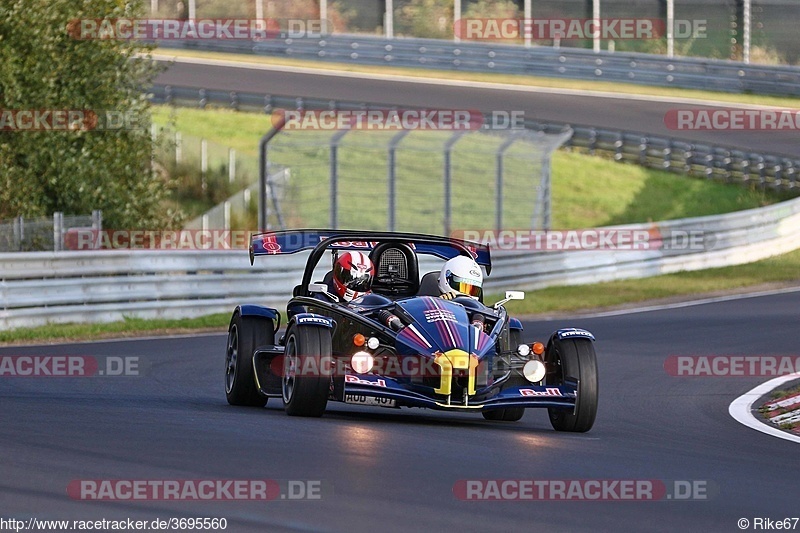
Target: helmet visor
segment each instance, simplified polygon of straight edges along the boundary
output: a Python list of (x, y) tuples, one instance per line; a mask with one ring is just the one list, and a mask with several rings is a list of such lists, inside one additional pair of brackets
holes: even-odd
[(447, 278), (448, 285), (456, 292), (473, 297), (479, 297), (482, 291), (481, 286), (476, 284), (475, 280), (463, 278), (450, 273)]
[(340, 268), (338, 275), (339, 280), (345, 287), (356, 292), (366, 292), (370, 290), (372, 278), (370, 269), (363, 270), (354, 267), (350, 269)]

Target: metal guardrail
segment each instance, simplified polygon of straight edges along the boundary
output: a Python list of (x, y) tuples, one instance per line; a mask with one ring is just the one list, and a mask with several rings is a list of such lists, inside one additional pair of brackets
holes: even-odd
[(386, 39), (357, 35), (331, 35), (323, 37), (278, 38), (255, 41), (234, 40), (160, 41), (159, 47), (176, 48), (285, 57), (354, 64), (406, 67), (528, 75), (562, 78), (601, 80), (660, 86), (742, 93), (800, 96), (800, 67), (744, 64), (740, 62), (701, 58), (671, 58), (651, 54), (603, 51), (596, 53), (590, 50), (573, 48), (531, 47), (509, 44), (463, 42), (409, 38)]
[[(231, 311), (238, 303), (255, 302), (282, 308), (301, 277), (305, 260), (305, 254), (264, 258), (249, 266), (247, 251), (129, 251), (43, 252), (0, 254), (0, 330), (62, 322), (95, 322), (121, 319), (126, 316), (176, 318)], [(494, 270), (484, 286), (489, 293), (510, 289), (532, 289), (555, 285), (580, 284), (650, 276), (673, 272), (746, 263), (800, 248), (800, 198), (767, 207), (720, 215), (616, 227), (647, 231), (651, 237), (648, 250), (626, 250), (535, 252), (525, 249), (494, 252)], [(701, 235), (702, 247), (674, 247), (674, 235)], [(437, 269), (440, 263), (424, 257), (419, 267), (422, 273)]]
[[(731, 147), (696, 143), (675, 138), (654, 136), (645, 133), (599, 128), (583, 125), (532, 121), (525, 122), (526, 128), (547, 133), (560, 133), (570, 128), (575, 132), (565, 146), (611, 157), (616, 160), (691, 176), (719, 180), (732, 183), (784, 190), (798, 190), (798, 175), (800, 171), (800, 158), (792, 158), (779, 155), (747, 151)], [(363, 109), (369, 107), (385, 108), (387, 106), (372, 103), (304, 98), (290, 96), (216, 90), (164, 85), (155, 85), (149, 91), (153, 103), (203, 107), (211, 105), (269, 113), (276, 109)]]

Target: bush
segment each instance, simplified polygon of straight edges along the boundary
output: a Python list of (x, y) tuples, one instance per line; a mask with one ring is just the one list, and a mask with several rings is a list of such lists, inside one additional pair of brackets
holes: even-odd
[(150, 109), (140, 87), (150, 81), (157, 71), (154, 63), (146, 59), (133, 59), (134, 54), (150, 52), (147, 47), (135, 42), (108, 40), (78, 40), (69, 35), (75, 20), (87, 18), (142, 17), (141, 3), (128, 4), (114, 0), (5, 0), (0, 7), (0, 108), (11, 110), (89, 110), (104, 116), (106, 111), (120, 112), (136, 121), (131, 127), (109, 131), (54, 131), (0, 132), (0, 166), (3, 170), (4, 187), (0, 187), (0, 219), (18, 216), (43, 216), (59, 210), (67, 214), (90, 213), (94, 208), (103, 210), (106, 226), (121, 228), (143, 227), (162, 228), (176, 223), (177, 213), (162, 208), (162, 202), (168, 194), (168, 187), (151, 167)]

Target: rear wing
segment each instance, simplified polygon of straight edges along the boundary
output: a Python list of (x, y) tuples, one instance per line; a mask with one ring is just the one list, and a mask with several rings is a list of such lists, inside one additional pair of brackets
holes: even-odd
[(486, 268), (487, 275), (491, 272), (491, 255), (488, 245), (448, 237), (408, 233), (378, 232), (351, 230), (333, 230), (306, 229), (269, 232), (256, 234), (251, 237), (250, 258), (252, 264), (256, 255), (283, 255), (316, 249), (325, 242), (324, 247), (332, 249), (350, 251), (354, 250), (369, 251), (382, 242), (399, 242), (407, 244), (419, 254), (428, 254), (447, 260), (467, 252), (473, 257), (478, 264)]

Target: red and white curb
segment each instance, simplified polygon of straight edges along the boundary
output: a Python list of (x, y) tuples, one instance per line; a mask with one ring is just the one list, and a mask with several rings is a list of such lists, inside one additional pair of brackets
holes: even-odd
[[(760, 385), (734, 400), (729, 407), (729, 414), (738, 422), (757, 431), (786, 440), (800, 443), (800, 436), (772, 427), (757, 419), (752, 412), (753, 404), (761, 397), (783, 384), (791, 381), (800, 378), (800, 373), (795, 373), (778, 377)], [(769, 419), (774, 422), (773, 418), (786, 417), (776, 421), (778, 423), (787, 422), (791, 420), (800, 420), (800, 394), (767, 403), (776, 407), (770, 411), (774, 415)], [(779, 407), (796, 407), (795, 410), (782, 414), (777, 411)], [(780, 405), (787, 401), (786, 405)]]

